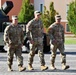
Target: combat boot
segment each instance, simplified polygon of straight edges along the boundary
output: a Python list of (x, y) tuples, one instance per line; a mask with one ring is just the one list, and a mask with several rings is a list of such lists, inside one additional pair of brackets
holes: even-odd
[(45, 66), (41, 66), (41, 70), (43, 71), (48, 69), (48, 67), (44, 65)]
[(21, 72), (25, 70), (27, 68), (20, 66), (18, 66), (19, 71)]
[(52, 70), (56, 70), (54, 63), (53, 65), (52, 63), (50, 69)]
[(13, 71), (12, 67), (10, 66), (12, 65), (8, 65), (8, 70), (9, 72)]
[(28, 70), (34, 70), (34, 69), (30, 63), (28, 66)]
[(63, 64), (62, 65), (62, 70), (65, 70), (69, 68), (71, 66)]

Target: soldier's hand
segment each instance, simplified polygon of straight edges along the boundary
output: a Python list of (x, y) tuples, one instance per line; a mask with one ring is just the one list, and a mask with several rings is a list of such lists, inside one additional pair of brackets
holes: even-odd
[(57, 44), (57, 40), (53, 39), (51, 42), (53, 45), (56, 44)]
[(29, 41), (31, 42), (29, 43), (34, 44), (34, 41), (32, 40)]
[(23, 45), (24, 44), (19, 45), (22, 47)]

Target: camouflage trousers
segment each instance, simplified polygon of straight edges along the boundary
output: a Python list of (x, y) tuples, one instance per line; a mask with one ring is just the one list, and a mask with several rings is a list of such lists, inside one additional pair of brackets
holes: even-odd
[(51, 44), (51, 64), (54, 64), (55, 62), (56, 55), (57, 49), (59, 49), (61, 57), (61, 62), (62, 64), (66, 64), (66, 55), (64, 51), (64, 44), (63, 43), (61, 44), (57, 44), (59, 45), (55, 44), (55, 45)]
[(8, 65), (12, 65), (13, 63), (14, 54), (15, 54), (18, 64), (18, 66), (22, 66), (23, 64), (22, 49), (22, 47), (20, 46), (10, 46), (8, 51), (7, 52), (8, 58), (7, 56), (7, 61)]
[(38, 53), (40, 60), (41, 66), (44, 65), (45, 65), (45, 63), (43, 51), (43, 38), (35, 38), (33, 39), (34, 43), (35, 44), (30, 44), (30, 51), (28, 60), (28, 64), (32, 65), (34, 56), (35, 56), (35, 49), (37, 48), (38, 49)]

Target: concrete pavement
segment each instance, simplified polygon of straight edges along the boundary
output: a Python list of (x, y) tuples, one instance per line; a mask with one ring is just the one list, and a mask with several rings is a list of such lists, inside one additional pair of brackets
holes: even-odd
[[(50, 67), (49, 69), (45, 71), (41, 71), (40, 69), (40, 65), (39, 58), (37, 54), (35, 55), (34, 60), (33, 66), (35, 70), (31, 71), (30, 72), (27, 68), (28, 62), (28, 54), (27, 53), (23, 53), (24, 61), (24, 65), (26, 68), (26, 70), (22, 72), (19, 72), (18, 69), (16, 58), (14, 58), (13, 66), (12, 66), (14, 71), (12, 72), (8, 72), (7, 69), (7, 53), (0, 53), (0, 75), (76, 75), (76, 45), (66, 45), (65, 47), (65, 51), (67, 55), (66, 54), (67, 64), (71, 66), (70, 67), (68, 70), (62, 70), (61, 68), (60, 57), (59, 53), (57, 54), (56, 61), (55, 65), (56, 65), (57, 70), (50, 70)], [(45, 58), (46, 64), (49, 68), (50, 66), (50, 54), (48, 53), (49, 54), (45, 54)]]

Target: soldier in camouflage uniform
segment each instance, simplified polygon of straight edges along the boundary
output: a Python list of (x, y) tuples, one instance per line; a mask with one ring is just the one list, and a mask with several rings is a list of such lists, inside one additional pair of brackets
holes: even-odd
[(66, 63), (66, 56), (64, 52), (64, 40), (65, 42), (64, 37), (64, 29), (60, 22), (61, 22), (61, 16), (60, 15), (56, 15), (55, 18), (56, 22), (49, 26), (51, 27), (48, 28), (48, 32), (50, 37), (51, 51), (52, 55), (51, 53), (51, 69), (55, 70), (56, 69), (54, 64), (55, 62), (56, 55), (57, 49), (59, 49), (61, 56), (62, 69), (64, 70), (69, 68), (68, 64), (67, 66)]
[(38, 11), (36, 11), (34, 12), (35, 18), (30, 21), (29, 22), (26, 26), (27, 37), (29, 38), (31, 45), (30, 43), (31, 47), (30, 45), (30, 51), (28, 61), (28, 69), (30, 70), (34, 70), (33, 66), (32, 68), (33, 59), (35, 55), (35, 48), (39, 49), (38, 50), (38, 54), (40, 58), (41, 68), (41, 70), (45, 70), (49, 68), (45, 66), (45, 63), (43, 51), (43, 26), (42, 21), (38, 18), (40, 18), (40, 12)]
[(21, 26), (18, 25), (18, 20), (16, 15), (13, 15), (12, 18), (12, 23), (6, 27), (5, 31), (4, 32), (4, 42), (7, 44), (8, 48), (7, 52), (8, 56), (7, 60), (8, 66), (8, 71), (13, 71), (12, 68), (13, 58), (15, 53), (18, 63), (19, 72), (20, 71), (22, 71), (26, 69), (23, 67), (23, 63), (22, 50), (22, 45), (24, 41), (23, 37), (24, 39), (23, 31), (21, 27)]

